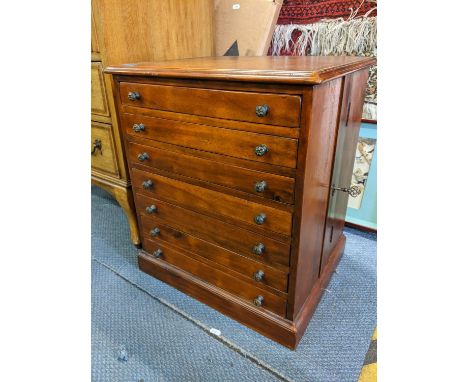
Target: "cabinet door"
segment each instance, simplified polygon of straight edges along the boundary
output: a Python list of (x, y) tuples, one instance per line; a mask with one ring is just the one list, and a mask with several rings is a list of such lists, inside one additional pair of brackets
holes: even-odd
[(352, 74), (348, 75), (345, 79), (340, 115), (340, 118), (335, 148), (335, 153), (328, 209), (321, 263), (321, 272), (327, 263), (330, 255), (333, 249), (337, 243), (343, 232), (348, 199), (348, 193), (333, 188), (347, 188), (350, 186), (361, 120), (365, 86), (368, 76), (366, 69)]
[(91, 122), (91, 165), (94, 170), (98, 170), (110, 174), (118, 176), (119, 175), (114, 144), (113, 137), (110, 125), (97, 122)]
[(106, 88), (104, 78), (102, 71), (102, 64), (99, 62), (91, 62), (91, 105), (92, 119), (104, 122), (110, 122), (110, 114), (106, 92)]

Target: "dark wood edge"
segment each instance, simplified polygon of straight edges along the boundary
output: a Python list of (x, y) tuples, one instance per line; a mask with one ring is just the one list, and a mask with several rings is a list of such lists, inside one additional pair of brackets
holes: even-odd
[(365, 119), (361, 119), (361, 123), (377, 124), (377, 120)]
[(295, 349), (298, 341), (296, 330), (294, 323), (281, 317), (262, 309), (256, 308), (243, 300), (235, 296), (201, 280), (188, 273), (161, 260), (156, 259), (142, 250), (138, 256), (138, 263), (141, 270), (172, 286), (186, 294), (200, 301), (222, 313), (273, 340), (291, 349)]
[(295, 326), (297, 331), (296, 337), (298, 343), (303, 335), (318, 304), (319, 303), (324, 290), (328, 284), (334, 271), (336, 268), (344, 250), (346, 239), (344, 235), (342, 235), (333, 250), (325, 267), (322, 272), (320, 277), (313, 287), (301, 310), (294, 319)]
[(354, 223), (345, 221), (345, 225), (349, 227), (364, 231), (368, 232), (377, 233), (377, 229), (376, 229), (369, 227), (364, 226)]

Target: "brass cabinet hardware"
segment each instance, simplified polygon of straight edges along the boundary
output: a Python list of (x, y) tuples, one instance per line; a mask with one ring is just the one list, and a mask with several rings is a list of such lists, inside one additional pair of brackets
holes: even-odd
[(258, 306), (258, 307), (263, 305), (264, 299), (264, 297), (260, 295), (256, 297), (253, 301), (254, 305)]
[(258, 281), (262, 281), (265, 275), (264, 271), (260, 270), (256, 271), (258, 272), (255, 272), (253, 276), (254, 280)]
[(163, 251), (161, 249), (157, 249), (154, 253), (153, 251), (153, 256), (157, 258), (159, 258), (163, 255)]
[(263, 255), (265, 251), (265, 245), (263, 243), (259, 243), (253, 247), (252, 252), (257, 255)]
[(254, 151), (257, 156), (263, 156), (268, 152), (268, 148), (265, 144), (261, 144), (261, 145), (256, 146)]
[(256, 107), (256, 115), (259, 117), (265, 117), (267, 115), (269, 110), (269, 106), (267, 105), (259, 105), (257, 106)]
[(333, 196), (335, 191), (340, 191), (348, 193), (351, 197), (357, 197), (360, 193), (361, 195), (361, 190), (358, 186), (354, 185), (354, 186), (348, 188), (344, 187), (338, 187), (332, 186), (332, 196)]
[(149, 159), (149, 154), (145, 152), (138, 154), (137, 159), (142, 162)]
[(157, 212), (157, 207), (154, 205), (149, 205), (151, 206), (147, 206), (145, 210), (146, 210), (147, 213), (151, 214)]
[(153, 182), (150, 180), (144, 180), (142, 184), (143, 188), (148, 189), (152, 188), (153, 186)]
[(267, 182), (263, 180), (255, 183), (255, 191), (258, 192), (264, 192), (266, 190), (267, 186)]
[(150, 231), (150, 235), (154, 237), (158, 236), (160, 233), (160, 229), (156, 227), (157, 228), (155, 228), (151, 230)]
[(258, 214), (260, 215), (255, 216), (254, 220), (256, 224), (258, 224), (260, 225), (265, 223), (267, 217), (266, 214), (262, 213)]
[(133, 91), (128, 93), (128, 99), (131, 101), (135, 101), (140, 99), (140, 93), (136, 91)]
[(93, 149), (91, 153), (93, 155), (95, 154), (96, 150), (99, 150), (102, 156), (102, 141), (99, 139), (95, 139), (93, 145)]
[(134, 124), (133, 126), (133, 130), (136, 132), (140, 132), (145, 130), (145, 127), (143, 123), (139, 123), (141, 124)]

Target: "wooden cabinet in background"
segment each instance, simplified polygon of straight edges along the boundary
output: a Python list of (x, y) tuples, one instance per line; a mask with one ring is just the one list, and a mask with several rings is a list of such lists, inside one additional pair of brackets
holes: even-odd
[(123, 152), (113, 100), (113, 92), (109, 74), (103, 74), (103, 68), (109, 65), (130, 62), (209, 56), (213, 55), (213, 7), (212, 0), (187, 1), (183, 0), (92, 0), (91, 29), (91, 175), (92, 183), (103, 188), (113, 195), (125, 212), (128, 220), (132, 242), (136, 245), (140, 245), (140, 240), (128, 168)]
[(344, 250), (345, 240), (343, 229), (353, 163), (369, 66), (376, 61), (372, 58), (346, 57), (216, 57), (162, 62), (111, 66), (105, 70), (114, 76), (115, 100), (132, 181), (143, 249), (138, 256), (140, 269), (162, 280), (280, 343), (291, 348), (296, 347)]

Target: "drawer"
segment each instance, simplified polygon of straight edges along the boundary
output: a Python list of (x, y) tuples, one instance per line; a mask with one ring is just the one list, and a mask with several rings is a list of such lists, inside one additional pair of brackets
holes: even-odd
[(294, 139), (223, 128), (152, 117), (123, 113), (122, 118), (126, 133), (138, 137), (147, 138), (163, 142), (238, 158), (268, 163), (287, 167), (296, 168), (296, 162), (298, 141)]
[(196, 211), (216, 217), (225, 217), (232, 220), (240, 221), (258, 229), (271, 231), (283, 234), (288, 236), (291, 234), (292, 216), (290, 212), (256, 203), (236, 197), (166, 177), (146, 172), (132, 168), (133, 175), (132, 182), (134, 188), (146, 191), (155, 197), (181, 206)]
[[(234, 252), (255, 260), (288, 272), (290, 247), (288, 244), (251, 232), (217, 219), (188, 210), (184, 208), (159, 200), (146, 196), (136, 192), (135, 197), (137, 212), (143, 216), (156, 217), (172, 227)], [(262, 249), (259, 253), (258, 248)], [(153, 209), (147, 208), (153, 206)]]
[(282, 297), (278, 295), (242, 281), (237, 277), (217, 269), (193, 258), (190, 253), (179, 249), (177, 250), (171, 246), (161, 242), (155, 243), (143, 237), (143, 247), (150, 255), (159, 249), (162, 252), (158, 260), (166, 262), (185, 271), (190, 273), (196, 277), (244, 299), (252, 303), (259, 296), (263, 297), (262, 307), (279, 315), (285, 316), (286, 306), (286, 296)]
[[(121, 104), (153, 109), (218, 118), (290, 127), (299, 127), (300, 121), (301, 97), (293, 95), (234, 91), (168, 86), (121, 82), (120, 87)], [(133, 97), (129, 94), (135, 94), (138, 98)]]
[(106, 92), (104, 79), (102, 71), (102, 64), (99, 62), (91, 62), (91, 108), (92, 114), (95, 114), (99, 116), (108, 117), (110, 116), (109, 108), (108, 106)]
[(93, 168), (118, 175), (118, 169), (112, 134), (110, 125), (108, 125), (96, 122), (91, 122), (91, 164)]
[(232, 188), (269, 199), (290, 204), (294, 203), (294, 190), (295, 182), (292, 178), (261, 172), (227, 164), (222, 162), (201, 158), (130, 142), (128, 146), (127, 158), (130, 163), (136, 163), (156, 168), (161, 170), (195, 178), (208, 182)]
[(288, 274), (271, 267), (264, 264), (239, 255), (233, 252), (172, 227), (166, 224), (163, 220), (152, 217), (141, 216), (142, 232), (146, 237), (143, 242), (150, 243), (154, 246), (161, 241), (171, 246), (175, 246), (190, 251), (197, 255), (229, 269), (240, 273), (254, 283), (258, 283), (259, 286), (263, 285), (267, 285), (278, 290), (286, 292), (288, 280)]

